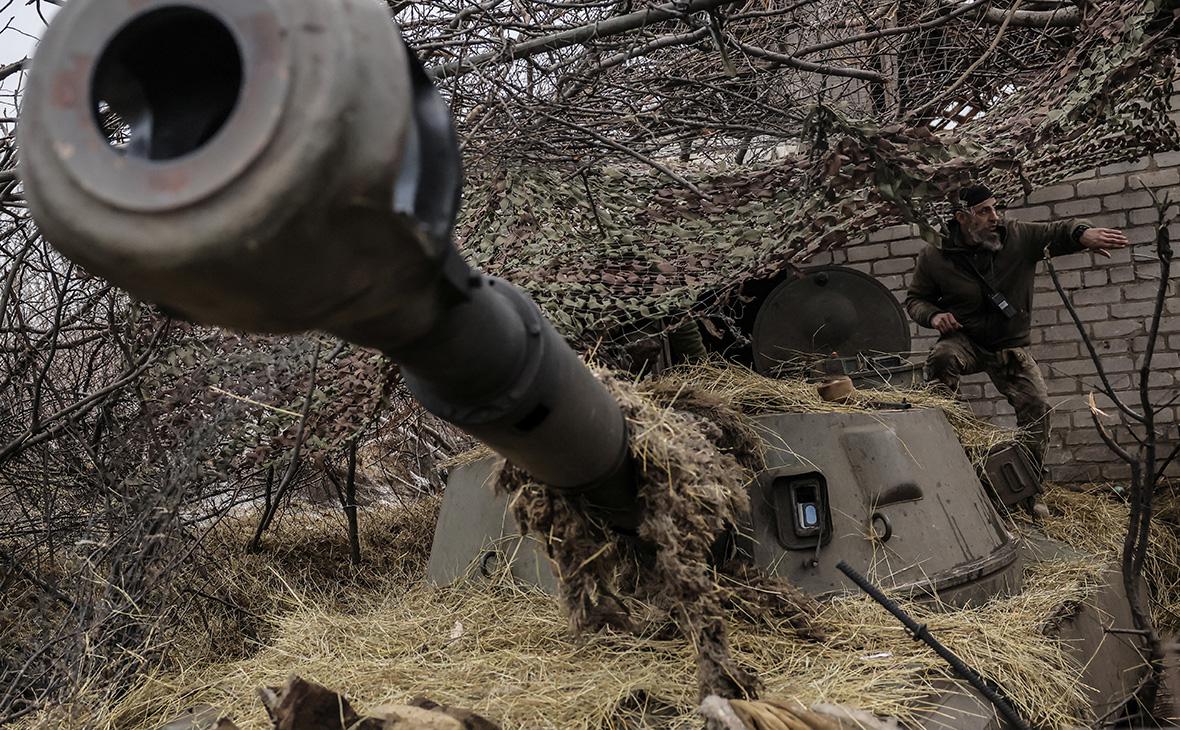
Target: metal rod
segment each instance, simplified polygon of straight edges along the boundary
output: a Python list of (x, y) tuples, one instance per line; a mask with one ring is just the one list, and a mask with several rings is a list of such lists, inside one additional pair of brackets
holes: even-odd
[(915, 640), (921, 640), (929, 646), (954, 669), (957, 674), (964, 679), (988, 699), (1011, 725), (1020, 730), (1031, 730), (1029, 723), (1020, 716), (1008, 701), (988, 685), (982, 677), (931, 635), (925, 624), (919, 624), (895, 603), (844, 561), (840, 561), (836, 567), (861, 589), (892, 614), (909, 629)]

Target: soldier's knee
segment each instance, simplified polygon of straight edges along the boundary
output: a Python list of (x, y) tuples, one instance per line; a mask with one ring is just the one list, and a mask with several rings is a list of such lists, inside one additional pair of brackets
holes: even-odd
[(925, 372), (927, 381), (936, 381), (954, 387), (962, 376), (964, 367), (957, 354), (952, 348), (936, 345), (931, 351), (926, 361)]
[(1039, 387), (1031, 386), (1014, 388), (1011, 392), (1006, 394), (1011, 404), (1018, 415), (1025, 414), (1029, 417), (1041, 418), (1048, 414), (1052, 408), (1046, 395)]
[(1026, 427), (1031, 426), (1041, 430), (1047, 428), (1051, 413), (1051, 407), (1047, 400), (1038, 394), (1024, 394), (1024, 397), (1017, 398), (1013, 404), (1019, 425)]

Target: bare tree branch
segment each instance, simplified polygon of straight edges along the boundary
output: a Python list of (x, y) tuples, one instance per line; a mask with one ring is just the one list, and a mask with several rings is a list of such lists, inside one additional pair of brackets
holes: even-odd
[(428, 73), (432, 78), (441, 79), (462, 75), (483, 65), (523, 59), (543, 52), (557, 50), (589, 41), (617, 35), (693, 13), (733, 4), (740, 0), (691, 0), (685, 4), (671, 3), (655, 6), (606, 20), (567, 29), (538, 38), (515, 44), (501, 51), (480, 54), (429, 68)]

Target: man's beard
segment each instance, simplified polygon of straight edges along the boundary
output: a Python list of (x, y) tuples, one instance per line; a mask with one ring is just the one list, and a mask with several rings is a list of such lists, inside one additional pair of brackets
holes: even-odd
[(1003, 245), (1000, 239), (998, 229), (989, 230), (985, 228), (981, 227), (969, 232), (967, 238), (972, 245), (993, 253), (999, 251)]

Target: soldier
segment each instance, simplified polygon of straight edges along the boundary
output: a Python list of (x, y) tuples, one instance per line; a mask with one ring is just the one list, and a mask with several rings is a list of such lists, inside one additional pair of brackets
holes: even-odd
[[(1050, 414), (1045, 383), (1037, 364), (1028, 350), (1035, 269), (1044, 255), (1063, 255), (1090, 249), (1109, 257), (1108, 249), (1124, 248), (1129, 242), (1119, 230), (1094, 227), (1082, 220), (1067, 220), (1050, 223), (1004, 222), (992, 192), (982, 184), (961, 189), (944, 240), (921, 251), (907, 294), (906, 307), (909, 316), (921, 326), (936, 329), (941, 335), (926, 359), (926, 380), (941, 383), (956, 394), (961, 376), (985, 372), (1015, 411), (1018, 424), (1024, 431), (1022, 441), (1039, 473), (1048, 442)], [(1039, 501), (1032, 508), (1040, 516), (1048, 513)]]

